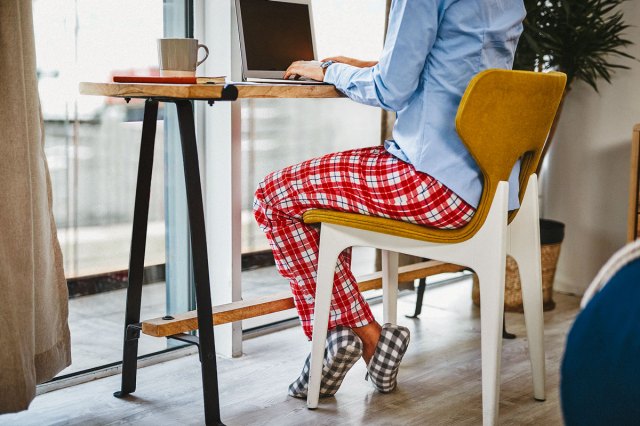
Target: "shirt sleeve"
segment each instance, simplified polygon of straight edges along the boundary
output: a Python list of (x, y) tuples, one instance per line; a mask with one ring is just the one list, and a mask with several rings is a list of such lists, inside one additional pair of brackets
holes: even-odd
[(324, 81), (335, 85), (337, 89), (356, 102), (379, 107), (392, 111), (398, 111), (406, 107), (419, 84), (421, 74), (427, 57), (435, 41), (438, 27), (438, 0), (394, 0), (390, 12), (389, 23), (384, 48), (379, 63), (373, 67), (361, 68), (339, 63), (333, 64), (327, 68)]

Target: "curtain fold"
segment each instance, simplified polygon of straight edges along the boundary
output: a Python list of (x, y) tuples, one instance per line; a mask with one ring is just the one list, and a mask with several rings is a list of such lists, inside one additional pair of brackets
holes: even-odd
[(42, 117), (39, 103), (31, 0), (0, 0), (0, 286), (0, 413), (14, 412), (26, 409), (35, 395), (35, 384), (47, 381), (71, 363), (68, 322), (68, 297), (61, 252), (52, 215), (51, 187), (48, 168), (43, 148), (44, 136)]

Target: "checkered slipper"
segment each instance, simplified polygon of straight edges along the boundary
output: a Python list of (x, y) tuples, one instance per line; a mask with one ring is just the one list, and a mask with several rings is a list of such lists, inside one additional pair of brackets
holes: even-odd
[[(329, 331), (325, 350), (321, 380), (320, 391), (320, 397), (332, 396), (337, 392), (342, 383), (347, 372), (358, 360), (362, 355), (362, 343), (359, 337), (348, 327), (339, 326)], [(311, 354), (308, 355), (300, 377), (289, 386), (289, 395), (298, 398), (306, 398), (307, 394), (309, 379), (310, 362)]]
[(372, 383), (377, 390), (382, 393), (388, 393), (395, 389), (397, 382), (397, 376), (400, 363), (408, 347), (410, 336), (409, 330), (405, 327), (389, 324), (385, 324), (382, 328), (381, 335), (376, 347), (375, 351), (367, 367), (368, 373), (366, 379), (370, 378)]

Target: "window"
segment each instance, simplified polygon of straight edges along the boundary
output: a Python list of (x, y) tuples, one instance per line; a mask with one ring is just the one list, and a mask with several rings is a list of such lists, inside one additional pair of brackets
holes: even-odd
[[(270, 172), (323, 154), (360, 147), (380, 144), (380, 109), (366, 106), (344, 99), (309, 100), (305, 99), (250, 99), (242, 101), (242, 136), (243, 206), (242, 251), (249, 252), (269, 249), (266, 238), (255, 222), (252, 211), (253, 194), (260, 180)], [(352, 0), (348, 2), (337, 0), (324, 0), (313, 2), (314, 22), (319, 59), (336, 55), (340, 55), (376, 61), (383, 46), (385, 0)], [(275, 274), (265, 281), (264, 274), (254, 279), (250, 273), (243, 276), (243, 298), (283, 291), (288, 288), (287, 282)], [(374, 269), (374, 249), (356, 249), (354, 256), (354, 270), (356, 274), (370, 272)]]
[[(165, 36), (183, 36), (192, 30), (192, 22), (201, 23), (205, 18), (192, 19), (193, 3), (188, 0), (163, 0), (114, 1), (85, 0), (73, 2), (34, 0), (34, 14), (40, 95), (45, 120), (46, 150), (53, 185), (54, 211), (67, 274), (70, 279), (127, 270), (143, 109), (143, 102), (78, 95), (78, 81), (109, 81), (114, 74), (147, 73), (157, 71), (156, 39)], [(322, 154), (379, 143), (380, 110), (344, 100), (292, 100), (246, 100), (242, 102), (242, 133), (243, 207), (242, 252), (248, 253), (267, 249), (266, 240), (254, 221), (251, 209), (253, 193), (260, 179), (270, 171)], [(156, 143), (146, 256), (146, 265), (169, 263), (179, 276), (188, 275), (187, 259), (165, 251), (165, 232), (175, 242), (177, 237), (184, 238), (184, 211), (176, 211), (182, 204), (180, 158), (171, 151), (179, 145), (164, 143), (177, 137), (173, 106), (160, 104)], [(337, 54), (367, 59), (376, 59), (381, 51), (385, 0), (325, 0), (314, 3), (315, 26), (320, 57)], [(69, 301), (73, 364), (63, 375), (121, 360), (125, 291), (113, 292), (76, 298)], [(144, 286), (142, 318), (164, 315), (168, 309), (181, 309), (191, 303), (190, 287), (172, 275), (173, 283), (167, 291), (163, 283)], [(275, 275), (266, 281), (243, 275), (244, 297), (277, 292), (284, 281)], [(144, 336), (140, 338), (139, 355), (148, 354), (168, 347), (166, 340)], [(365, 253), (363, 270), (373, 268), (370, 251)], [(126, 282), (126, 273), (111, 278)]]
[[(146, 73), (156, 67), (155, 39), (163, 35), (163, 4), (153, 0), (130, 2), (123, 0), (108, 1), (86, 0), (76, 2), (36, 0), (33, 4), (40, 94), (45, 124), (46, 141), (45, 150), (49, 163), (54, 195), (54, 212), (63, 253), (67, 278), (127, 269), (143, 104), (141, 100), (132, 100), (129, 104), (117, 99), (78, 95), (78, 81), (109, 81), (113, 74), (132, 73)], [(163, 163), (163, 126), (159, 126), (151, 202), (147, 264), (164, 263)]]
[[(52, 1), (36, 0), (33, 4), (40, 97), (45, 123), (45, 151), (48, 159), (53, 189), (53, 208), (64, 258), (65, 273), (70, 279), (127, 269), (128, 263), (143, 108), (142, 101), (132, 100), (129, 104), (117, 99), (78, 95), (78, 81), (109, 81), (114, 74), (133, 73), (148, 73), (157, 67), (156, 39), (163, 36), (163, 3), (156, 0), (112, 0)], [(118, 360), (121, 356), (123, 323), (125, 302), (122, 291), (70, 299), (70, 319), (73, 364), (60, 374), (64, 375)], [(146, 262), (150, 265), (165, 263), (163, 147), (164, 143), (163, 124), (158, 124), (148, 234)], [(164, 312), (164, 297), (150, 297), (146, 301), (143, 315), (155, 316)], [(166, 342), (160, 339), (141, 339), (140, 354), (166, 349)], [(126, 275), (112, 276), (111, 280), (126, 280)], [(154, 292), (163, 296), (162, 284), (156, 284), (160, 292)], [(163, 120), (164, 112), (161, 106), (158, 120)]]

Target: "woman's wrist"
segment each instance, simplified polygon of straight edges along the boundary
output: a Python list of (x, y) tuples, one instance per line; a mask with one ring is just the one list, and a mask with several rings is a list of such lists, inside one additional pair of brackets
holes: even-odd
[(326, 72), (329, 67), (330, 66), (336, 62), (332, 60), (328, 60), (321, 63), (320, 66), (322, 70), (323, 74), (323, 76), (326, 76)]

